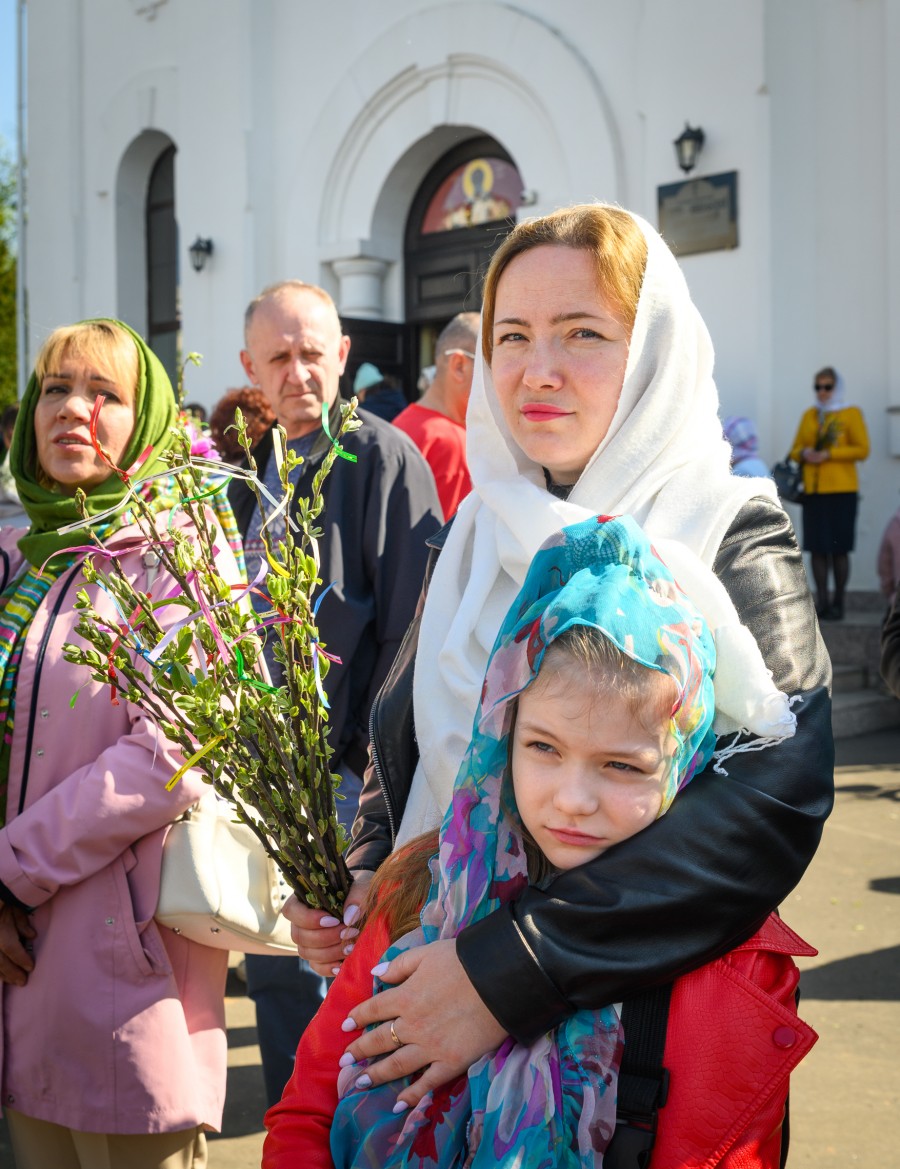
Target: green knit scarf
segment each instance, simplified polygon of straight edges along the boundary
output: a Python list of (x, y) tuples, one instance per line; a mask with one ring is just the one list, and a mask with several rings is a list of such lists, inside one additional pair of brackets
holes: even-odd
[[(88, 542), (88, 529), (83, 527), (62, 536), (59, 529), (81, 518), (74, 497), (43, 487), (38, 480), (34, 418), (35, 407), (42, 390), (37, 378), (32, 372), (19, 412), (10, 453), (10, 465), (18, 490), (20, 500), (31, 522), (30, 531), (17, 542), (25, 558), (33, 565), (40, 566), (49, 558), (69, 548)], [(171, 428), (176, 424), (178, 412), (170, 380), (161, 363), (142, 338), (124, 323), (110, 318), (95, 318), (81, 324), (102, 323), (117, 326), (132, 336), (138, 352), (139, 367), (134, 430), (121, 462), (123, 469), (130, 468), (149, 445), (153, 451), (137, 473), (141, 479), (165, 468), (160, 456), (174, 444)], [(113, 473), (87, 493), (87, 510), (90, 515), (96, 515), (125, 500), (127, 488), (117, 474)]]

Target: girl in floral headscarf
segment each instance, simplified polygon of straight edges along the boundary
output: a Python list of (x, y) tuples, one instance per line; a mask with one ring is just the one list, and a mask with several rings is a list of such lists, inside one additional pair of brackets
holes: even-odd
[[(412, 947), (452, 936), (518, 895), (528, 881), (551, 887), (554, 875), (586, 863), (662, 816), (682, 787), (712, 758), (723, 717), (764, 730), (753, 750), (794, 733), (789, 703), (770, 682), (755, 645), (725, 609), (717, 610), (712, 575), (675, 546), (668, 551), (705, 596), (705, 611), (724, 613), (715, 635), (633, 520), (598, 517), (565, 528), (540, 548), (497, 637), (490, 657), (472, 735), (440, 833), (420, 837), (385, 864), (372, 887), (366, 929), (298, 1051), (296, 1070), (282, 1101), (267, 1117), (266, 1169), (300, 1163), (325, 1164), (327, 1144), (336, 1166), (599, 1166), (616, 1126), (616, 1081), (623, 1043), (618, 1009), (579, 1012), (529, 1046), (508, 1039), (456, 1081), (425, 1097), (411, 1113), (399, 1099), (405, 1080), (372, 1089), (365, 1068), (348, 1055), (340, 1057), (339, 1101), (334, 1089), (335, 1064), (355, 1025), (345, 1014), (367, 992), (366, 975), (387, 940), (392, 943), (373, 970), (376, 992), (388, 962)], [(709, 1085), (732, 1100), (718, 1129), (694, 1136), (695, 1143), (713, 1149), (755, 1142), (778, 1127), (789, 1071), (800, 1056), (793, 1048), (774, 1076), (771, 1064), (742, 1072), (742, 1084)], [(791, 1014), (797, 970), (785, 953), (809, 951), (789, 931), (773, 922), (765, 927), (778, 938), (754, 938), (755, 976), (780, 987), (780, 1001), (768, 1004), (778, 1018), (793, 1018), (805, 1052), (814, 1038)], [(688, 1113), (676, 1107), (664, 1115), (662, 1145), (683, 1142)], [(696, 1068), (685, 1068), (676, 1085), (676, 1101), (697, 1096)], [(692, 1007), (696, 1041), (706, 1043), (702, 1001)], [(718, 641), (728, 658), (720, 696), (715, 684)], [(718, 1029), (713, 1042), (745, 1042)], [(391, 1029), (392, 1043), (402, 1047), (404, 1036)], [(760, 962), (757, 951), (783, 951)], [(752, 1163), (776, 1164), (778, 1141), (770, 1159)]]

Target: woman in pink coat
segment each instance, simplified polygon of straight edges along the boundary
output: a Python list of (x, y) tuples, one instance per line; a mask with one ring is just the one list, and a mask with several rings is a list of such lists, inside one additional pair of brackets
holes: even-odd
[[(79, 546), (90, 542), (86, 527), (67, 535), (59, 530), (80, 517), (74, 493), (81, 488), (92, 517), (121, 502), (120, 512), (94, 529), (110, 552), (121, 548), (120, 569), (142, 590), (161, 596), (174, 584), (144, 558), (125, 509), (127, 488), (112, 464), (142, 480), (165, 467), (160, 455), (172, 444), (177, 412), (170, 382), (158, 360), (140, 338), (115, 321), (92, 321), (54, 331), (43, 346), (21, 405), (10, 460), (30, 529), (0, 531), (0, 985), (0, 1100), (9, 1126), (17, 1169), (53, 1169), (189, 1167), (205, 1164), (205, 1131), (221, 1125), (226, 1072), (224, 1001), (227, 953), (189, 942), (155, 923), (165, 827), (198, 798), (203, 782), (191, 772), (169, 793), (165, 785), (182, 761), (175, 750), (134, 705), (112, 702), (109, 688), (93, 682), (87, 669), (64, 661), (64, 643), (77, 641), (75, 595), (85, 586), (96, 608), (119, 622), (111, 603), (98, 587), (84, 585)], [(172, 503), (156, 480), (144, 492), (165, 526)], [(223, 540), (221, 573), (238, 580), (238, 568)], [(95, 426), (107, 462), (91, 440), (91, 420), (98, 396), (104, 399)]]

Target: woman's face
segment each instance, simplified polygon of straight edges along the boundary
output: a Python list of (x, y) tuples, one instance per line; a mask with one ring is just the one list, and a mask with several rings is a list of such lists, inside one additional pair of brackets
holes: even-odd
[(592, 258), (589, 252), (556, 245), (544, 245), (527, 251), (511, 261), (498, 281), (493, 329), (492, 377), (499, 404), (515, 442), (527, 457), (546, 468), (557, 484), (574, 484), (607, 433), (617, 406), (625, 375), (631, 330), (598, 287)]
[(37, 459), (45, 474), (58, 484), (64, 493), (72, 495), (79, 487), (86, 491), (106, 480), (112, 472), (93, 447), (90, 436), (90, 419), (97, 395), (105, 398), (97, 426), (97, 437), (113, 461), (120, 466), (134, 429), (135, 417), (135, 395), (132, 387), (118, 385), (109, 374), (77, 357), (62, 356), (58, 369), (44, 376), (34, 416)]

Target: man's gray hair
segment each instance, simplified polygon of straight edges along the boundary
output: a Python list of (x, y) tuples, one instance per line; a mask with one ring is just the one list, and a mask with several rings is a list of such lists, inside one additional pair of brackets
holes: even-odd
[(452, 318), (438, 336), (435, 347), (435, 362), (442, 363), (446, 351), (455, 349), (462, 350), (473, 355), (477, 352), (480, 324), (480, 314), (473, 312), (461, 312)]

